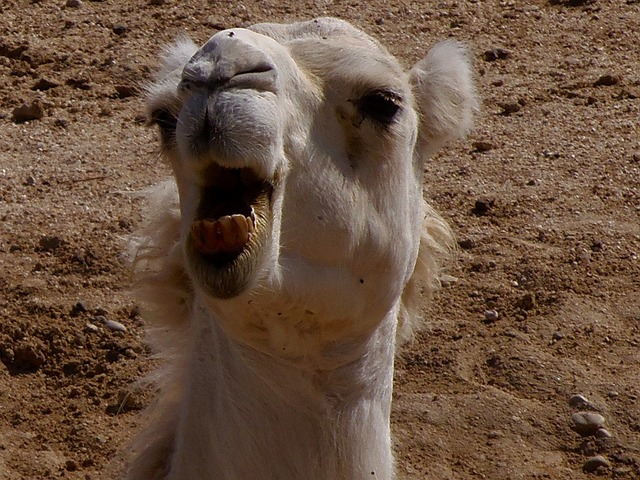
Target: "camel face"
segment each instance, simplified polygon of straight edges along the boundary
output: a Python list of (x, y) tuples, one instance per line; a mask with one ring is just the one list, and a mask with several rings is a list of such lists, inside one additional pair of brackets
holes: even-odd
[[(148, 99), (151, 119), (160, 126), (163, 148), (173, 167), (180, 198), (182, 243), (188, 272), (194, 284), (225, 317), (250, 312), (257, 328), (276, 321), (285, 309), (297, 317), (302, 314), (340, 324), (335, 336), (342, 336), (345, 322), (365, 333), (370, 326), (362, 318), (378, 319), (395, 306), (414, 269), (420, 243), (423, 218), (422, 191), (423, 160), (441, 143), (464, 130), (462, 117), (475, 107), (471, 90), (467, 99), (455, 83), (469, 72), (465, 64), (449, 77), (446, 67), (424, 61), (407, 74), (377, 41), (348, 24), (332, 18), (287, 25), (267, 24), (221, 31), (199, 48), (187, 42), (179, 43), (168, 56)], [(431, 111), (421, 111), (416, 103), (426, 103)], [(437, 82), (453, 82), (441, 89)], [(316, 328), (313, 319), (304, 329)], [(421, 126), (418, 117), (428, 118)]]
[[(255, 30), (235, 29), (219, 32), (194, 53), (183, 65), (167, 107), (156, 106), (152, 115), (164, 118), (164, 135), (179, 187), (183, 220), (183, 239), (191, 274), (205, 291), (217, 298), (235, 297), (258, 282), (296, 282), (302, 274), (311, 288), (316, 288), (308, 274), (324, 275), (338, 273), (336, 278), (354, 288), (364, 283), (368, 272), (378, 269), (394, 273), (400, 290), (409, 272), (418, 243), (412, 241), (420, 225), (419, 206), (406, 205), (406, 194), (418, 195), (420, 182), (412, 157), (417, 128), (408, 80), (396, 62), (374, 41), (342, 22), (310, 22), (298, 30), (274, 25), (256, 26)], [(406, 259), (395, 258), (395, 251), (409, 252)], [(334, 268), (347, 270), (347, 278), (340, 272), (329, 272)], [(282, 278), (292, 272), (292, 279)]]

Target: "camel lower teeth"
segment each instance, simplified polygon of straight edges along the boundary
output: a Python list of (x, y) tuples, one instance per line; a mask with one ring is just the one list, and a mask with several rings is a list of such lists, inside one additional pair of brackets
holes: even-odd
[(240, 214), (228, 215), (215, 219), (211, 219), (197, 220), (192, 223), (191, 232), (195, 249), (199, 252), (205, 254), (211, 254), (223, 252), (238, 252), (242, 250), (250, 240), (255, 227), (254, 221), (255, 215), (252, 210), (250, 217)]

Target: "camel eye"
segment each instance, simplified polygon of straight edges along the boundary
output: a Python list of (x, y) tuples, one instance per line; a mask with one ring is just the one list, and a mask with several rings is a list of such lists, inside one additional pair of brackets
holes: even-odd
[(172, 143), (175, 137), (175, 132), (177, 124), (177, 119), (175, 115), (168, 110), (160, 108), (160, 109), (155, 110), (151, 113), (150, 124), (154, 124), (159, 125), (162, 143), (165, 145)]
[(401, 97), (396, 93), (386, 90), (375, 90), (361, 97), (357, 104), (358, 109), (362, 115), (384, 126), (391, 124), (401, 107)]

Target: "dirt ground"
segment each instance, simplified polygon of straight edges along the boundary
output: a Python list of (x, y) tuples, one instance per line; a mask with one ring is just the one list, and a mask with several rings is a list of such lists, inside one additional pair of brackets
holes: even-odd
[[(424, 311), (430, 320), (426, 331), (398, 356), (393, 421), (400, 477), (410, 479), (525, 479), (640, 478), (640, 2), (636, 0), (595, 0), (339, 1), (328, 0), (219, 2), (163, 0), (2, 0), (0, 7), (0, 417), (0, 479), (111, 479), (151, 397), (131, 384), (152, 367), (136, 305), (129, 294), (126, 237), (140, 223), (143, 201), (138, 192), (169, 175), (160, 158), (154, 130), (145, 127), (139, 86), (148, 81), (162, 46), (184, 32), (201, 43), (219, 29), (265, 21), (290, 21), (330, 15), (349, 20), (385, 43), (408, 66), (419, 59), (434, 41), (452, 36), (469, 43), (484, 107), (472, 135), (435, 156), (425, 170), (426, 194), (458, 234), (460, 251), (448, 272), (444, 289)], [(605, 417), (605, 432), (583, 438), (572, 429), (572, 413), (591, 409)], [(110, 330), (107, 320), (125, 325), (126, 332)], [(572, 400), (579, 393), (588, 401)]]

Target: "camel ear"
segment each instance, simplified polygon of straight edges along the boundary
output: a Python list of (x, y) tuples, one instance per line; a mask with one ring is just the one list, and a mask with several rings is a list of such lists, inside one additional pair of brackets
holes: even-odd
[(463, 45), (455, 41), (449, 40), (436, 44), (423, 59), (410, 70), (410, 79), (420, 119), (420, 123), (417, 150), (424, 160), (447, 142), (451, 140), (464, 137), (472, 126), (474, 114), (478, 111), (479, 107), (467, 50)]

